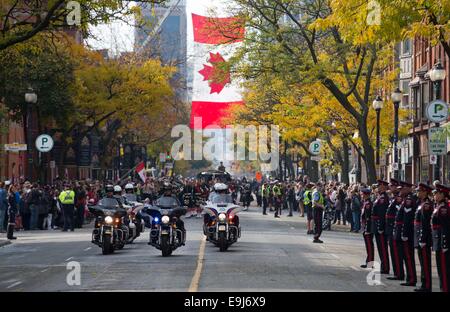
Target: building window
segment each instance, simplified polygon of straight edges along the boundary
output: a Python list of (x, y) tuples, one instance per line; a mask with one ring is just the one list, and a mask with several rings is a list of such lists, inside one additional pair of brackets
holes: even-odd
[(414, 113), (414, 119), (419, 120), (421, 115), (420, 114), (420, 88), (418, 87), (414, 87), (412, 90), (412, 102)]
[(421, 117), (422, 119), (426, 119), (426, 108), (430, 100), (429, 96), (430, 94), (430, 87), (428, 82), (425, 83), (421, 85), (422, 90), (421, 103), (420, 102), (421, 110)]
[(411, 43), (409, 39), (402, 41), (402, 53), (403, 55), (408, 54), (408, 55), (411, 54)]
[(421, 167), (420, 174), (421, 178), (420, 181), (430, 182), (429, 173), (429, 157), (428, 155), (426, 156), (422, 156), (421, 159)]

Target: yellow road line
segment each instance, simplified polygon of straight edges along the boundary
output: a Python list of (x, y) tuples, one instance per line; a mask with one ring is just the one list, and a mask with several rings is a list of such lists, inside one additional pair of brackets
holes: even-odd
[(196, 292), (198, 291), (199, 283), (202, 271), (204, 256), (205, 252), (206, 238), (204, 235), (200, 243), (200, 245), (196, 270), (192, 279), (191, 282), (188, 292)]

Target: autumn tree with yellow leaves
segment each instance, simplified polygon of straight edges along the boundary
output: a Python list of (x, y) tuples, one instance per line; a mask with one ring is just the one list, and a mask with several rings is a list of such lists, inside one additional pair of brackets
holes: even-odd
[[(237, 0), (239, 8), (230, 8), (231, 13), (240, 17), (245, 21), (248, 31), (242, 47), (233, 61), (236, 73), (246, 80), (244, 84), (249, 91), (246, 97), (246, 103), (254, 102), (243, 112), (238, 112), (238, 119), (244, 117), (255, 120), (255, 116), (260, 116), (262, 122), (278, 122), (286, 128), (285, 137), (297, 136), (304, 145), (313, 137), (317, 137), (320, 130), (326, 134), (332, 124), (345, 124), (343, 136), (348, 139), (349, 144), (358, 144), (361, 155), (365, 161), (369, 184), (376, 181), (374, 149), (375, 142), (374, 133), (375, 113), (372, 107), (372, 102), (385, 85), (392, 85), (397, 73), (388, 70), (393, 60), (393, 48), (394, 44), (390, 38), (376, 36), (377, 26), (367, 24), (367, 4), (353, 15), (343, 16), (334, 11), (341, 1), (325, 1), (315, 0), (305, 1), (283, 0)], [(383, 121), (392, 124), (392, 115), (387, 115), (389, 108), (383, 111)], [(359, 135), (359, 142), (352, 142), (349, 138), (356, 130)], [(280, 97), (276, 90), (279, 85), (284, 89)], [(285, 102), (289, 98), (290, 108)], [(363, 30), (356, 25), (363, 25)]]
[(171, 126), (180, 119), (179, 106), (185, 105), (176, 101), (170, 81), (176, 68), (164, 66), (157, 60), (138, 61), (134, 59), (105, 59), (98, 53), (76, 44), (63, 34), (56, 39), (52, 35), (50, 40), (46, 40), (46, 34), (42, 33), (27, 41), (13, 46), (6, 50), (0, 52), (0, 64), (2, 71), (0, 78), (0, 97), (15, 118), (22, 121), (27, 111), (22, 97), (30, 85), (39, 96), (35, 108), (38, 118), (38, 126), (40, 130), (49, 127), (58, 133), (63, 143), (63, 149), (60, 154), (62, 160), (67, 149), (78, 144), (83, 137), (92, 131), (99, 135), (104, 151), (100, 161), (105, 169), (114, 154), (113, 146), (118, 146), (117, 141), (120, 136), (131, 136), (136, 143), (147, 144), (160, 140), (170, 135)]

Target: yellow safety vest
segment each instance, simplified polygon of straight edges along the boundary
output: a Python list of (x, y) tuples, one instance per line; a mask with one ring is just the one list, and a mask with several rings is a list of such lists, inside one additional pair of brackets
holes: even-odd
[(280, 187), (276, 186), (274, 186), (273, 189), (273, 195), (277, 196), (281, 195), (281, 191)]
[(303, 197), (304, 195), (304, 197), (303, 201), (304, 205), (310, 205), (311, 203), (311, 198), (309, 197), (311, 193), (311, 191), (310, 190), (306, 190), (304, 193)]
[[(324, 198), (321, 192), (317, 192), (319, 193), (319, 199), (318, 203), (322, 205), (323, 205), (325, 204), (324, 199)], [(314, 193), (316, 192), (313, 192), (312, 196), (314, 196)], [(314, 205), (313, 208), (315, 208)]]
[(75, 198), (75, 192), (71, 190), (67, 190), (69, 191), (62, 191), (59, 196), (59, 199), (62, 204), (74, 204)]

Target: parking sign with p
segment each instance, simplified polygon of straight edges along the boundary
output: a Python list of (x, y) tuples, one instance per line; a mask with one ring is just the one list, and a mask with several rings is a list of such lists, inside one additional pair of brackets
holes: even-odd
[(39, 152), (48, 152), (52, 150), (54, 143), (54, 142), (51, 136), (46, 134), (41, 134), (43, 135), (38, 136), (35, 142), (36, 147)]
[(319, 155), (320, 154), (321, 146), (321, 142), (318, 140), (312, 141), (309, 147), (309, 150), (311, 154), (315, 155)]
[(428, 104), (426, 111), (427, 118), (432, 122), (438, 123), (446, 121), (448, 117), (448, 104), (445, 102), (441, 100), (436, 100)]

